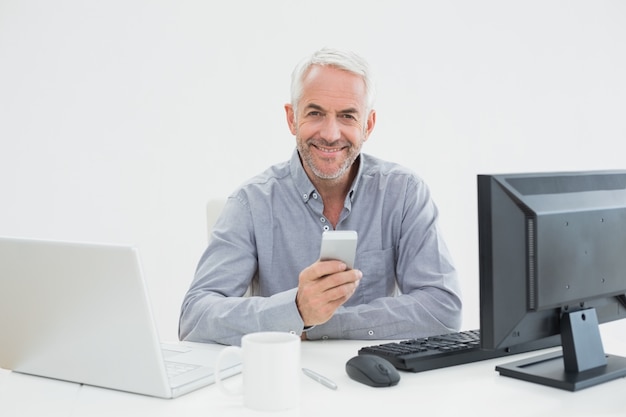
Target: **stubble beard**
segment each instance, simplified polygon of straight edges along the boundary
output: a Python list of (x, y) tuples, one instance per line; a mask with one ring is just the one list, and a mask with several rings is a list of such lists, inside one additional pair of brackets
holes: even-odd
[(337, 180), (343, 177), (348, 171), (360, 153), (360, 147), (349, 144), (347, 149), (348, 153), (346, 158), (338, 168), (332, 172), (326, 172), (316, 165), (316, 161), (309, 149), (318, 143), (321, 147), (332, 148), (337, 147), (337, 142), (329, 143), (322, 140), (309, 139), (305, 141), (297, 140), (297, 149), (303, 161), (314, 174), (317, 178), (324, 180)]

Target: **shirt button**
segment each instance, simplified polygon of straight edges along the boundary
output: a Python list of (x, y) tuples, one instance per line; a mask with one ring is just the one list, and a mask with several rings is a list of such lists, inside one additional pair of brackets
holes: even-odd
[(322, 337), (323, 340), (327, 340), (330, 338), (326, 335), (325, 335), (323, 336)]
[(294, 335), (297, 333), (295, 331), (291, 330), (290, 329), (289, 333)]
[(308, 197), (308, 195), (307, 194), (303, 194), (303, 196), (302, 196), (305, 201)]
[(314, 199), (317, 199), (318, 197), (317, 193), (313, 193), (312, 196)]
[(326, 224), (323, 228), (324, 231), (326, 231), (330, 230), (330, 227), (327, 225)]
[(369, 330), (368, 333), (369, 336), (373, 336), (374, 335), (374, 331), (373, 330)]
[(326, 222), (326, 219), (323, 217), (321, 217), (320, 220), (323, 224), (324, 223)]

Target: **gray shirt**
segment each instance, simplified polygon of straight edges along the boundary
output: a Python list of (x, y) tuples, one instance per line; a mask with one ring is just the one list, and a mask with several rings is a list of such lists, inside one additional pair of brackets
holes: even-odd
[[(290, 160), (271, 167), (246, 183), (229, 197), (214, 227), (209, 244), (199, 262), (195, 277), (183, 301), (179, 328), (181, 340), (238, 344), (244, 334), (259, 331), (286, 331), (301, 334), (305, 328), (295, 302), (299, 273), (318, 259), (322, 232), (332, 227), (323, 215), (323, 203), (301, 165), (299, 154), (295, 150)], [(358, 240), (355, 268), (362, 271), (363, 277), (353, 296), (325, 323), (307, 330), (307, 339), (404, 339), (456, 331), (460, 328), (461, 316), (460, 290), (457, 274), (437, 223), (438, 212), (425, 183), (408, 169), (361, 153), (358, 174), (347, 197), (336, 230), (357, 230)], [(250, 286), (253, 296), (243, 296)]]

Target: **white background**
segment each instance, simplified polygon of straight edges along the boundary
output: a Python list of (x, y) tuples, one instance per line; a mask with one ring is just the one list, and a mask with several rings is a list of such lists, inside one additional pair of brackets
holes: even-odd
[(376, 71), (378, 124), (364, 151), (409, 166), (428, 182), (441, 211), (441, 223), (463, 279), (465, 329), (478, 327), (478, 266), (475, 176), (479, 173), (578, 170), (626, 168), (621, 146), (626, 138), (626, 2), (619, 0), (466, 1), (328, 0), (207, 1), (173, 0), (0, 0), (0, 235), (129, 244), (139, 247), (162, 338), (176, 339), (179, 306), (206, 243), (205, 202), (226, 196), (240, 183), (274, 163), (288, 159), (295, 144), (285, 124), (283, 105), (288, 101), (290, 71), (299, 60), (322, 46), (350, 48), (366, 57)]

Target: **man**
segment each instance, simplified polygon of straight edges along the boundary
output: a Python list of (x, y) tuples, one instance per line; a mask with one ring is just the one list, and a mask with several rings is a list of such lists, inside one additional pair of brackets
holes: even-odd
[[(214, 227), (210, 242), (199, 263), (195, 277), (183, 302), (180, 323), (180, 338), (192, 341), (238, 344), (244, 334), (257, 331), (291, 331), (306, 339), (344, 338), (349, 339), (403, 339), (457, 331), (460, 326), (461, 303), (457, 275), (437, 224), (438, 213), (426, 185), (408, 169), (361, 153), (362, 146), (375, 127), (376, 113), (373, 109), (373, 87), (367, 64), (363, 59), (349, 52), (323, 49), (297, 67), (292, 75), (291, 103), (285, 105), (287, 122), (297, 146), (290, 160), (272, 167), (249, 181), (231, 195)], [(354, 269), (348, 270), (341, 261), (318, 261), (322, 232), (329, 229), (356, 230), (359, 238)], [(251, 286), (253, 297), (243, 296)]]

